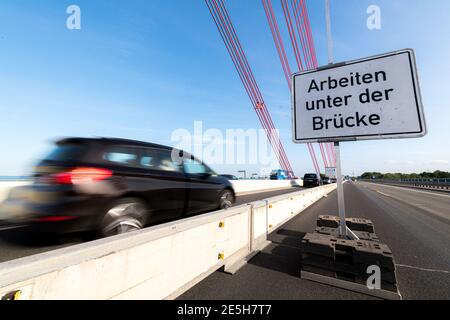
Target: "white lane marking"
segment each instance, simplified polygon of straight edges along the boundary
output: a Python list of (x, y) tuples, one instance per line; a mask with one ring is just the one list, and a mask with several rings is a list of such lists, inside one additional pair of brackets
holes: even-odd
[(392, 196), (383, 192), (376, 190), (375, 189), (376, 192), (385, 196), (393, 198), (392, 197)]
[(439, 273), (450, 274), (450, 271), (445, 270), (433, 269), (417, 267), (406, 265), (400, 264), (396, 264), (397, 267), (409, 268), (412, 269), (429, 272), (434, 272)]
[(430, 195), (438, 196), (443, 197), (450, 198), (450, 193), (449, 195), (445, 194), (441, 194), (437, 193), (423, 191), (410, 188), (404, 187), (400, 187), (388, 185), (385, 185), (374, 183), (375, 185), (380, 186), (394, 188), (406, 191), (416, 192), (418, 193), (422, 193)]
[(426, 205), (423, 204), (410, 202), (402, 198), (387, 194), (383, 192), (376, 190), (369, 189), (369, 190), (374, 191), (385, 196), (390, 198), (404, 203), (406, 202), (410, 205), (419, 209), (421, 209), (425, 211), (440, 217), (442, 217), (446, 219), (448, 219), (449, 218), (445, 215), (442, 215), (442, 213), (437, 211), (430, 208)]
[(25, 226), (20, 225), (18, 226), (10, 226), (0, 227), (0, 231), (4, 231), (16, 229), (24, 227)]
[[(401, 198), (391, 195), (388, 194), (377, 190), (373, 190), (376, 191), (378, 193), (390, 198), (400, 201), (404, 202), (406, 200), (402, 200)], [(413, 205), (413, 206), (417, 206), (420, 207), (420, 205), (418, 204), (409, 203)]]

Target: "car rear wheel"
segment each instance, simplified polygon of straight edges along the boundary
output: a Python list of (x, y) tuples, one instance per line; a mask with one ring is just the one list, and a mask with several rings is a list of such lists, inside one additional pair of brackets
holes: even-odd
[(103, 217), (101, 224), (100, 230), (102, 237), (107, 237), (125, 233), (139, 230), (143, 228), (147, 213), (147, 209), (145, 205), (141, 200), (133, 198), (125, 198), (117, 201), (113, 204)]
[(223, 191), (222, 192), (219, 199), (219, 209), (227, 209), (233, 206), (234, 200), (234, 195), (232, 191), (227, 189)]

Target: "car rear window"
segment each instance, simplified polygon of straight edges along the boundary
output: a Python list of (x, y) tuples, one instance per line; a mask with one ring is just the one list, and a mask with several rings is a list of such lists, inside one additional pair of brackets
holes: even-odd
[(83, 144), (63, 144), (61, 145), (57, 145), (45, 158), (45, 160), (54, 161), (69, 161), (76, 160), (86, 152), (87, 148), (87, 146)]
[(314, 174), (305, 174), (304, 178), (316, 178), (318, 177)]

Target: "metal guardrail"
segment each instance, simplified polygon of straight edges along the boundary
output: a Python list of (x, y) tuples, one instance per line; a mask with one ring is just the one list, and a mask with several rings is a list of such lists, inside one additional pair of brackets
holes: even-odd
[(374, 179), (366, 179), (361, 181), (393, 185), (398, 185), (417, 188), (437, 190), (450, 191), (450, 179), (400, 179), (396, 180)]
[(400, 179), (399, 182), (404, 183), (419, 183), (436, 184), (450, 184), (450, 179)]

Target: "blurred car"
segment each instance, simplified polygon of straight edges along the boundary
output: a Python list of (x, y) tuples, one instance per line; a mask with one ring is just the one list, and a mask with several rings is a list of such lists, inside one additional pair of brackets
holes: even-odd
[(294, 174), (293, 173), (288, 171), (279, 169), (280, 170), (273, 170), (270, 175), (270, 180), (289, 180), (291, 175), (293, 178)]
[(233, 175), (225, 174), (221, 174), (220, 176), (225, 178), (229, 180), (239, 180), (239, 178)]
[(319, 179), (317, 174), (313, 173), (308, 173), (304, 175), (303, 180), (303, 186), (307, 188), (308, 187), (316, 187), (320, 185), (320, 179)]
[(322, 184), (325, 185), (332, 184), (332, 181), (330, 177), (324, 177), (322, 180)]
[(94, 230), (104, 237), (140, 229), (146, 226), (182, 218), (218, 209), (225, 209), (232, 206), (235, 200), (234, 190), (229, 180), (218, 175), (194, 157), (185, 152), (160, 145), (129, 140), (102, 138), (95, 139), (69, 138), (57, 142), (53, 151), (35, 167), (33, 184), (22, 194), (21, 205), (21, 213), (16, 220), (0, 221), (0, 225), (25, 224), (35, 231), (49, 233), (65, 233)]

